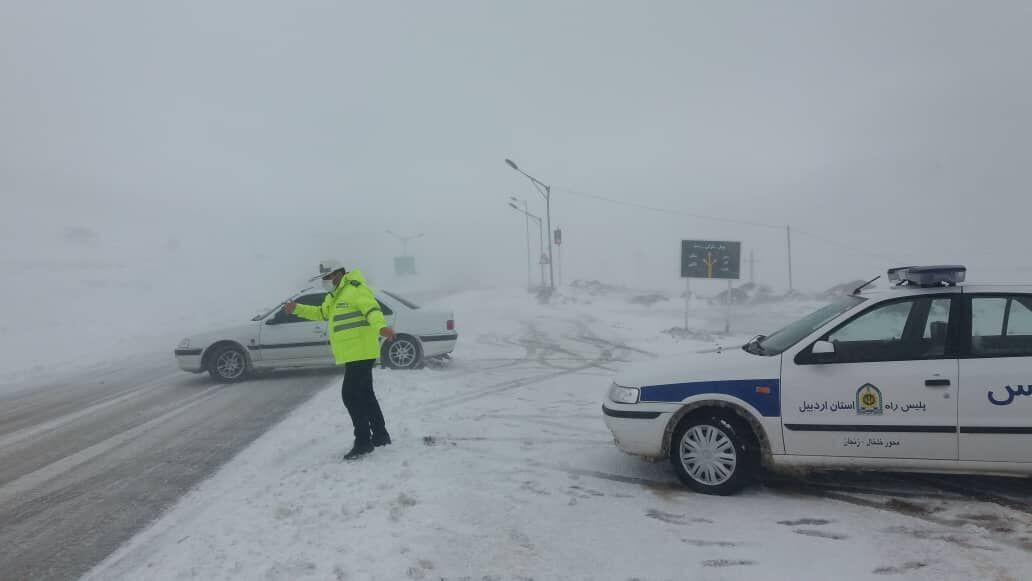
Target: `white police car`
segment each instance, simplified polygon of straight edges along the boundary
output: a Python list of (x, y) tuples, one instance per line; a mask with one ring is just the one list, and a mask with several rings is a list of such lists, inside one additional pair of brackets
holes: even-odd
[(874, 292), (857, 291), (767, 336), (757, 336), (740, 348), (690, 355), (625, 371), (617, 377), (603, 405), (604, 418), (620, 449), (633, 454), (656, 458), (669, 457), (679, 477), (692, 489), (711, 494), (730, 494), (744, 486), (762, 462), (774, 465), (839, 466), (923, 471), (1010, 474), (1032, 474), (1032, 285), (963, 285), (966, 269), (961, 266), (891, 268), (892, 289)]

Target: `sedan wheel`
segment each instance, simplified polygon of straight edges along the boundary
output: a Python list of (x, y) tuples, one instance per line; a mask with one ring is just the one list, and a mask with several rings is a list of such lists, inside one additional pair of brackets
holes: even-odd
[(387, 362), (392, 368), (399, 369), (411, 369), (417, 367), (421, 361), (421, 351), (419, 346), (414, 339), (407, 337), (399, 337), (389, 343), (386, 348), (386, 356)]
[(240, 348), (232, 347), (223, 347), (213, 354), (209, 364), (209, 373), (215, 380), (225, 382), (237, 382), (244, 378), (248, 368), (246, 356)]

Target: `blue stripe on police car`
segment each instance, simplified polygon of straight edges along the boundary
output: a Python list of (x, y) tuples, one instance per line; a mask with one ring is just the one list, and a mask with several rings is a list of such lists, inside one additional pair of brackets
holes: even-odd
[(680, 402), (692, 396), (720, 394), (740, 399), (755, 408), (765, 417), (780, 417), (780, 379), (762, 379), (706, 381), (644, 386), (641, 390), (640, 402)]

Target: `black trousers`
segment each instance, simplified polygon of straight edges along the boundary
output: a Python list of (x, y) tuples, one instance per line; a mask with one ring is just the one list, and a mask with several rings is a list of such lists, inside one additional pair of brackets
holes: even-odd
[(373, 389), (373, 368), (375, 363), (374, 359), (345, 363), (345, 374), (342, 387), (342, 399), (348, 411), (354, 426), (355, 445), (371, 443), (371, 438), (377, 436), (382, 437), (387, 435), (384, 417)]

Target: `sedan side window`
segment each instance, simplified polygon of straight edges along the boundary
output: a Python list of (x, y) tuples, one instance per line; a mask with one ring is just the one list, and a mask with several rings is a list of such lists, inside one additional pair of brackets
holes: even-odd
[[(275, 314), (270, 322), (274, 324), (286, 324), (302, 322), (306, 320), (292, 314), (287, 314), (281, 310)], [(325, 293), (304, 295), (296, 299), (296, 303), (312, 306), (321, 306), (325, 298)]]
[(971, 353), (975, 356), (999, 357), (1004, 356), (1032, 356), (1032, 295), (1014, 295), (1013, 296), (973, 297), (971, 301)]
[(947, 335), (951, 301), (949, 297), (922, 297), (909, 300), (897, 301), (874, 307), (829, 334), (826, 339), (835, 345), (834, 363), (848, 363), (928, 359), (942, 357), (946, 354)]

